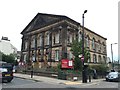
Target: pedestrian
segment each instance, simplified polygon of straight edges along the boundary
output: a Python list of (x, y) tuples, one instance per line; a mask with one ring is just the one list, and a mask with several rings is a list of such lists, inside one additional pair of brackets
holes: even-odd
[(97, 73), (95, 69), (93, 69), (93, 79), (97, 79)]

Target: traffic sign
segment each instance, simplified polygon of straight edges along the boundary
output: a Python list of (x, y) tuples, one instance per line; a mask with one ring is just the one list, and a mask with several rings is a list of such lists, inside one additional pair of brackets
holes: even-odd
[(84, 61), (84, 57), (82, 57), (81, 60)]

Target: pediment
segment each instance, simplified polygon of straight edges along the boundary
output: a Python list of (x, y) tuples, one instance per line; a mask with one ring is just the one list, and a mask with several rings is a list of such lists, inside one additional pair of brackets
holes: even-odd
[(38, 13), (32, 20), (25, 28), (21, 33), (21, 34), (36, 30), (42, 28), (46, 26), (57, 22), (61, 20), (66, 20), (71, 21), (77, 23), (75, 21), (71, 19), (66, 16), (62, 15), (58, 15), (48, 14)]

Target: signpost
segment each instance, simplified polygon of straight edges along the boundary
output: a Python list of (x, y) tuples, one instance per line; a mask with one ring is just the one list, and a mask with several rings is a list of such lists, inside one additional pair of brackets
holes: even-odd
[(81, 57), (82, 62), (84, 62), (84, 57)]

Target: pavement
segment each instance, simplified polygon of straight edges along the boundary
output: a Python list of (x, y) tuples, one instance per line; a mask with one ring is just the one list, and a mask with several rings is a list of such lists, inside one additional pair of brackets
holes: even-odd
[[(76, 81), (74, 81), (62, 80), (55, 78), (48, 77), (33, 75), (33, 76), (31, 79), (31, 75), (19, 73), (14, 73), (14, 76), (17, 77), (21, 78), (26, 79), (32, 80), (40, 82), (51, 83), (60, 84), (69, 85), (73, 85), (86, 84), (81, 82), (83, 81), (82, 80)], [(103, 79), (91, 79), (91, 82), (87, 81), (88, 85), (89, 83), (93, 84), (91, 83), (95, 83), (105, 80)]]

